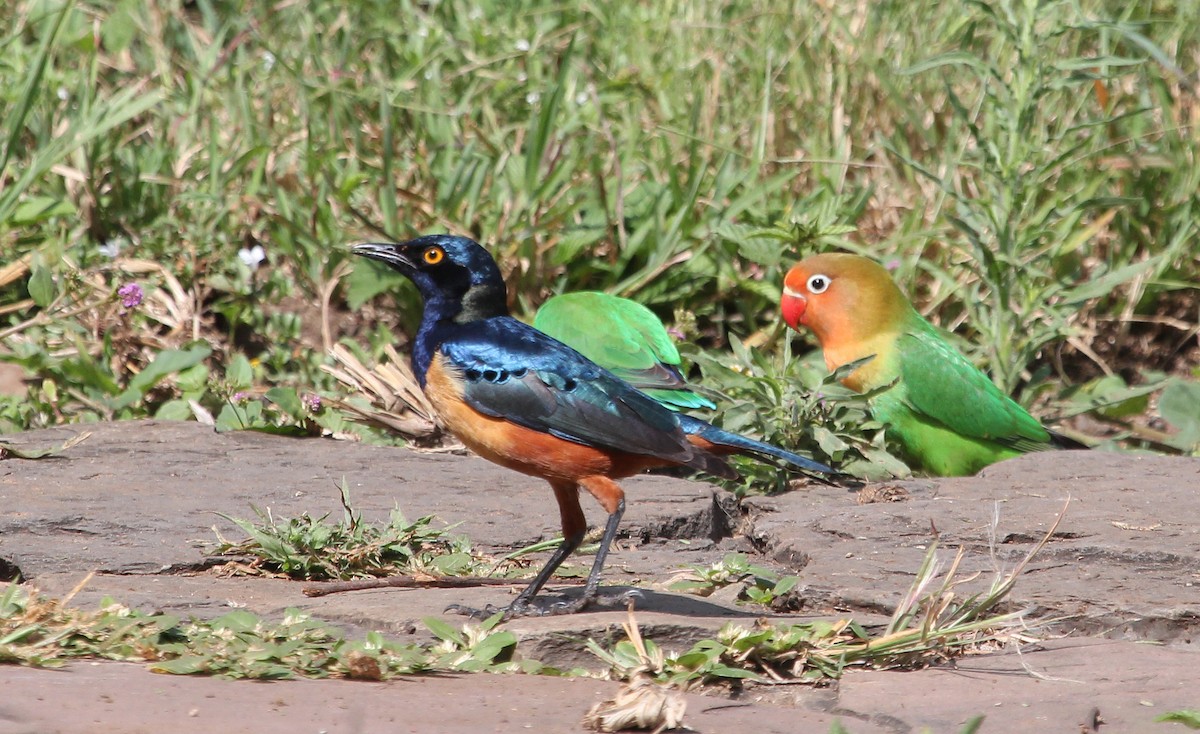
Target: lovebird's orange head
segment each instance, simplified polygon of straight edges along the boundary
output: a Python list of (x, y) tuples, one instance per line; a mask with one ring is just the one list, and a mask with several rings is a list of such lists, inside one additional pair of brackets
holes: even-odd
[[(911, 309), (910, 304), (884, 268), (872, 260), (854, 254), (828, 253), (806, 258), (794, 266), (785, 276), (781, 307), (782, 316), (788, 325), (798, 330), (803, 326), (812, 330), (826, 353), (827, 361), (842, 363), (857, 358), (849, 355), (858, 347), (885, 333), (899, 330)], [(850, 359), (831, 359), (831, 350)]]

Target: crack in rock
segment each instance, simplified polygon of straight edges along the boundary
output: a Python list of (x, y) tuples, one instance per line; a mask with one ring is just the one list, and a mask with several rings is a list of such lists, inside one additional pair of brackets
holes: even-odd
[(0, 582), (17, 582), (25, 577), (18, 565), (14, 562), (0, 556)]
[(635, 538), (644, 543), (652, 541), (673, 540), (691, 540), (706, 539), (715, 543), (733, 536), (734, 530), (732, 518), (737, 516), (736, 500), (729, 495), (714, 491), (712, 495), (712, 501), (697, 512), (650, 519), (639, 525), (632, 525), (622, 533), (622, 537)]

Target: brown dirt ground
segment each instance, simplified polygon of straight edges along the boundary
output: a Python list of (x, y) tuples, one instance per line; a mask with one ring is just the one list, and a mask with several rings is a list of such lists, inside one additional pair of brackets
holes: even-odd
[[(816, 689), (798, 686), (751, 687), (736, 696), (718, 691), (688, 695), (685, 722), (693, 731), (826, 732), (837, 719), (851, 732), (957, 732), (970, 717), (985, 714), (984, 732), (1091, 732), (1140, 732), (1171, 729), (1152, 720), (1166, 711), (1198, 706), (1200, 663), (1192, 641), (1200, 624), (1200, 460), (1102, 452), (1067, 452), (1027, 456), (991, 467), (975, 478), (899, 482), (865, 489), (874, 502), (860, 504), (860, 488), (807, 485), (784, 495), (738, 502), (706, 483), (659, 477), (628, 479), (629, 510), (604, 578), (611, 589), (635, 584), (644, 591), (636, 615), (644, 635), (677, 652), (729, 621), (749, 625), (763, 615), (777, 622), (853, 617), (868, 624), (879, 623), (906, 591), (930, 541), (938, 539), (945, 560), (961, 545), (964, 569), (982, 574), (962, 592), (981, 591), (997, 573), (1013, 567), (1051, 524), (1069, 496), (1072, 501), (1053, 539), (1019, 580), (1010, 606), (1029, 609), (1032, 642), (1005, 646), (914, 672), (851, 670), (837, 685)], [(358, 635), (372, 629), (403, 639), (426, 638), (421, 618), (442, 615), (447, 602), (503, 603), (512, 591), (501, 587), (458, 590), (371, 590), (308, 599), (295, 581), (221, 576), (204, 570), (216, 527), (233, 539), (240, 531), (215, 513), (252, 518), (251, 502), (282, 517), (340, 512), (336, 487), (344, 478), (367, 520), (382, 520), (396, 504), (411, 518), (433, 513), (487, 550), (503, 551), (554, 535), (557, 521), (545, 485), (471, 457), (247, 433), (218, 435), (198, 424), (142, 421), (91, 426), (92, 436), (55, 459), (0, 461), (0, 568), (15, 567), (45, 594), (64, 595), (90, 571), (98, 572), (73, 603), (89, 609), (106, 594), (135, 607), (210, 618), (238, 606), (275, 620), (294, 606)], [(412, 677), (381, 684), (343, 681), (244, 682), (150, 674), (141, 665), (81, 662), (56, 672), (0, 665), (0, 733), (190, 731), (469, 732), (578, 731), (584, 711), (616, 690), (612, 682), (527, 676), (451, 675)], [(782, 613), (737, 605), (723, 595), (701, 598), (670, 592), (666, 584), (682, 567), (711, 563), (736, 550), (803, 580)], [(622, 611), (511, 621), (520, 653), (556, 666), (601, 668), (582, 642), (621, 640)], [(70, 427), (4, 437), (21, 446), (47, 446), (84, 429)]]

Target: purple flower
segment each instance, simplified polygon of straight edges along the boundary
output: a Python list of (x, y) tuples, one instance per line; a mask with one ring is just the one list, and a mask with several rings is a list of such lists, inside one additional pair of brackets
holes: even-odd
[(250, 393), (243, 391), (238, 391), (233, 394), (231, 399), (234, 403), (241, 404), (247, 402), (250, 398)]
[(131, 309), (140, 305), (144, 297), (144, 293), (140, 285), (133, 283), (129, 283), (119, 288), (117, 294), (121, 299), (122, 305), (127, 309)]
[(312, 413), (316, 413), (320, 411), (322, 406), (322, 400), (320, 396), (316, 394), (306, 394), (303, 399), (304, 406)]
[(900, 267), (901, 263), (901, 259), (890, 259), (884, 266), (886, 270), (891, 271), (895, 271)]

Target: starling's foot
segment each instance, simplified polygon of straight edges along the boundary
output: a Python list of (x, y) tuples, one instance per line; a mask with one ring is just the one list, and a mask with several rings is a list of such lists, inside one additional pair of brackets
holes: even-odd
[(458, 604), (452, 604), (445, 608), (446, 613), (458, 614), (480, 620), (487, 619), (498, 613), (503, 613), (505, 620), (522, 617), (550, 616), (573, 613), (582, 609), (585, 605), (584, 599), (569, 601), (563, 601), (541, 604), (535, 602), (523, 603), (515, 603), (506, 608), (489, 605), (483, 608), (476, 608)]
[(606, 611), (617, 609), (627, 609), (633, 602), (644, 600), (644, 596), (640, 590), (630, 589), (622, 593), (608, 596), (596, 594), (582, 596), (578, 599), (557, 601), (551, 604), (539, 613), (546, 616), (576, 613), (587, 608)]
[(637, 604), (645, 601), (645, 596), (640, 589), (628, 589), (622, 593), (609, 596), (603, 596), (597, 595), (591, 599), (591, 605), (599, 609), (607, 610), (620, 609), (626, 609), (632, 604)]
[(595, 597), (582, 596), (575, 599), (565, 599), (553, 602), (542, 607), (540, 611), (535, 613), (544, 616), (556, 616), (577, 613), (592, 605), (596, 601)]
[[(505, 609), (490, 604), (481, 609), (458, 604), (452, 604), (446, 608), (446, 612), (468, 616), (477, 619), (486, 619), (499, 612), (504, 612), (504, 620), (523, 617), (555, 616), (576, 613), (597, 602), (596, 598), (581, 597), (574, 599), (562, 599), (555, 601), (540, 599), (527, 601), (516, 601)], [(602, 606), (609, 607), (608, 603), (601, 602)]]

